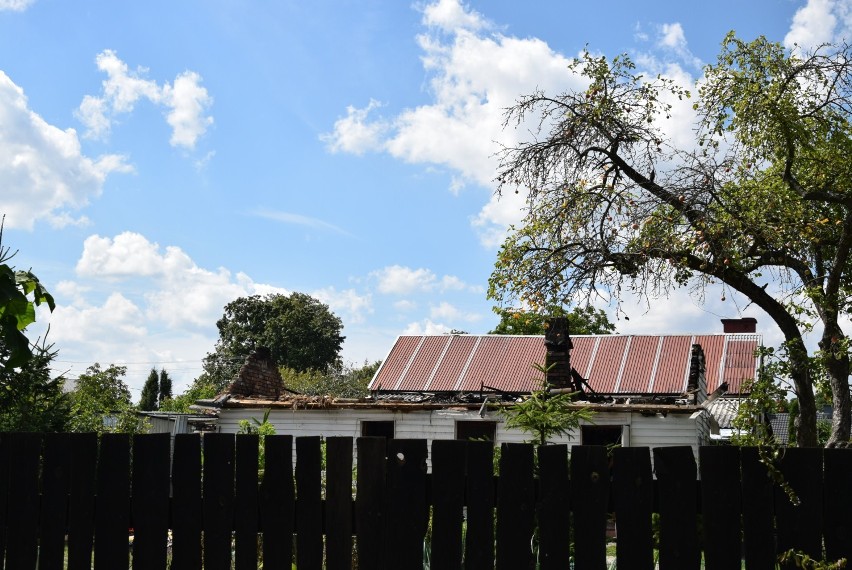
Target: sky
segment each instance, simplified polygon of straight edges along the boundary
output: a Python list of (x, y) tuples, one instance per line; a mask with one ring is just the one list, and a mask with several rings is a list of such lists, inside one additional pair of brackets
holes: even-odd
[[(643, 72), (663, 74), (691, 86), (718, 54), (721, 41), (730, 29), (748, 41), (762, 34), (787, 46), (811, 46), (845, 37), (852, 24), (852, 0), (720, 0), (709, 2), (606, 0), (599, 2), (484, 0), (469, 1), (331, 0), (201, 0), (126, 2), (99, 0), (0, 0), (0, 212), (6, 216), (2, 244), (18, 251), (11, 263), (19, 269), (32, 269), (56, 298), (55, 312), (40, 311), (29, 336), (45, 335), (59, 352), (53, 369), (73, 379), (93, 363), (127, 365), (126, 381), (137, 397), (151, 367), (168, 370), (179, 393), (199, 374), (203, 357), (213, 350), (224, 305), (243, 295), (302, 292), (321, 300), (343, 321), (343, 361), (355, 365), (384, 358), (399, 334), (488, 333), (499, 321), (485, 292), (506, 227), (522, 218), (520, 196), (495, 197), (495, 150), (525, 138), (525, 131), (502, 127), (504, 109), (537, 87), (555, 93), (580, 86), (566, 64), (584, 50), (609, 56), (628, 53)], [(710, 289), (702, 302), (683, 291), (648, 306), (628, 300), (623, 307), (629, 321), (604, 304), (621, 334), (721, 332), (720, 318), (755, 317), (768, 345), (781, 338), (767, 316), (734, 295)], [(665, 127), (674, 139), (690, 140), (691, 122), (687, 112)]]

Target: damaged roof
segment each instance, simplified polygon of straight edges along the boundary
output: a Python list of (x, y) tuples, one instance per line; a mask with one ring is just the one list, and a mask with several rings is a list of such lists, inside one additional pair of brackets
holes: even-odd
[[(604, 335), (572, 336), (571, 365), (597, 394), (677, 394), (685, 392), (689, 375), (692, 344), (699, 344), (704, 352), (707, 393), (711, 393), (726, 381), (729, 394), (739, 394), (744, 380), (754, 378), (759, 365), (755, 351), (761, 344), (761, 335), (754, 333), (703, 335)], [(399, 337), (370, 384), (370, 390), (384, 392), (461, 392), (478, 391), (484, 387), (512, 393), (529, 392), (541, 388), (542, 376), (533, 366), (545, 363), (546, 349), (542, 335), (405, 335)]]

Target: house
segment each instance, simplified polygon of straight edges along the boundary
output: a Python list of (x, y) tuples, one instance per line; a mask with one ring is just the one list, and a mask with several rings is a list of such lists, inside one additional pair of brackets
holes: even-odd
[(592, 423), (586, 423), (572, 437), (555, 440), (570, 444), (612, 444), (653, 447), (687, 445), (696, 449), (710, 441), (711, 416), (703, 404), (713, 392), (739, 393), (745, 379), (754, 378), (759, 364), (754, 352), (762, 340), (754, 331), (699, 335), (604, 335), (571, 337), (554, 325), (547, 336), (486, 335), (400, 335), (370, 383), (370, 397), (358, 399), (311, 398), (288, 392), (267, 353), (260, 352), (249, 357), (234, 382), (213, 401), (204, 402), (219, 408), (219, 431), (236, 433), (241, 419), (261, 418), (266, 410), (278, 434), (335, 436), (382, 436), (400, 438), (448, 439), (487, 438), (497, 443), (527, 441), (530, 435), (506, 428), (501, 409), (542, 386), (543, 379), (533, 366), (548, 365), (547, 383), (554, 390), (576, 392), (575, 404), (596, 412)]

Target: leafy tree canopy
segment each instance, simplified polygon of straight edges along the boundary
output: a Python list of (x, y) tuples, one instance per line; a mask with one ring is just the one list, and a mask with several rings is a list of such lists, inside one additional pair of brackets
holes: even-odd
[(267, 347), (277, 365), (301, 372), (312, 370), (323, 372), (340, 363), (339, 353), (345, 337), (341, 335), (343, 326), (341, 320), (331, 312), (327, 305), (308, 295), (296, 292), (290, 295), (276, 294), (261, 296), (242, 297), (226, 305), (224, 316), (217, 323), (220, 335), (214, 351), (205, 357), (203, 383), (211, 383), (220, 391), (232, 380), (247, 356), (259, 347)]
[(33, 356), (29, 341), (23, 332), (27, 326), (35, 322), (35, 307), (46, 303), (52, 312), (55, 307), (54, 299), (31, 271), (17, 270), (6, 263), (16, 254), (7, 247), (2, 247), (2, 222), (0, 222), (0, 340), (3, 344), (2, 358), (0, 358), (0, 367), (13, 368), (22, 366)]
[(51, 378), (51, 364), (56, 354), (49, 346), (38, 346), (33, 349), (33, 355), (18, 369), (8, 367), (0, 368), (0, 431), (51, 432), (65, 431), (69, 417), (69, 398), (63, 391), (64, 380), (61, 376), (55, 379)]
[(70, 431), (79, 432), (121, 432), (136, 433), (145, 431), (146, 423), (136, 415), (136, 409), (131, 403), (131, 395), (129, 389), (123, 379), (126, 373), (126, 367), (111, 364), (104, 370), (99, 363), (95, 363), (79, 376), (74, 389), (70, 392), (71, 406)]
[[(649, 300), (665, 296), (678, 287), (688, 286), (700, 300), (710, 284), (741, 293), (773, 319), (785, 337), (784, 348), (799, 405), (798, 444), (816, 446), (816, 416), (809, 358), (816, 357), (831, 383), (834, 412), (832, 442), (850, 439), (849, 341), (841, 325), (850, 308), (850, 253), (852, 249), (852, 94), (852, 46), (826, 45), (811, 53), (790, 53), (763, 38), (748, 43), (729, 33), (716, 63), (707, 67), (694, 104), (697, 118), (694, 141), (674, 140), (664, 131), (674, 103), (692, 96), (668, 78), (640, 76), (627, 56), (610, 59), (586, 54), (571, 66), (587, 80), (588, 89), (554, 95), (537, 92), (521, 98), (506, 114), (506, 125), (539, 125), (532, 141), (502, 149), (497, 191), (524, 189), (528, 197), (528, 214), (501, 247), (488, 294), (505, 306), (519, 302), (535, 311), (548, 305), (597, 296), (618, 300), (626, 291)], [(809, 355), (802, 335), (818, 320), (824, 327), (818, 355)]]
[(157, 410), (159, 387), (159, 376), (156, 370), (152, 368), (141, 391), (139, 406), (140, 411), (152, 411)]
[(284, 385), (288, 389), (302, 394), (314, 396), (327, 396), (347, 398), (356, 398), (368, 395), (368, 384), (380, 366), (381, 360), (373, 363), (365, 363), (362, 367), (344, 366), (336, 366), (324, 373), (314, 371), (300, 372), (285, 368), (280, 369)]
[(500, 322), (489, 334), (526, 335), (545, 335), (545, 325), (549, 318), (564, 316), (568, 319), (570, 335), (587, 335), (610, 334), (615, 331), (615, 327), (609, 320), (605, 312), (588, 305), (584, 307), (576, 307), (570, 312), (566, 312), (564, 308), (559, 306), (549, 308), (543, 312), (534, 312), (521, 309), (495, 307), (494, 311), (500, 316)]

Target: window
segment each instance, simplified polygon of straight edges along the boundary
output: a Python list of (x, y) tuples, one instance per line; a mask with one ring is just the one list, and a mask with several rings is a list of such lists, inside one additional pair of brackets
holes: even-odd
[(621, 445), (622, 437), (622, 426), (618, 425), (583, 425), (581, 428), (581, 445), (597, 445), (606, 446)]
[(375, 436), (390, 439), (394, 438), (394, 421), (390, 420), (391, 421), (361, 421), (361, 435), (365, 437)]
[(496, 432), (496, 422), (492, 421), (464, 421), (460, 420), (456, 422), (456, 439), (465, 440), (483, 440), (494, 441)]

